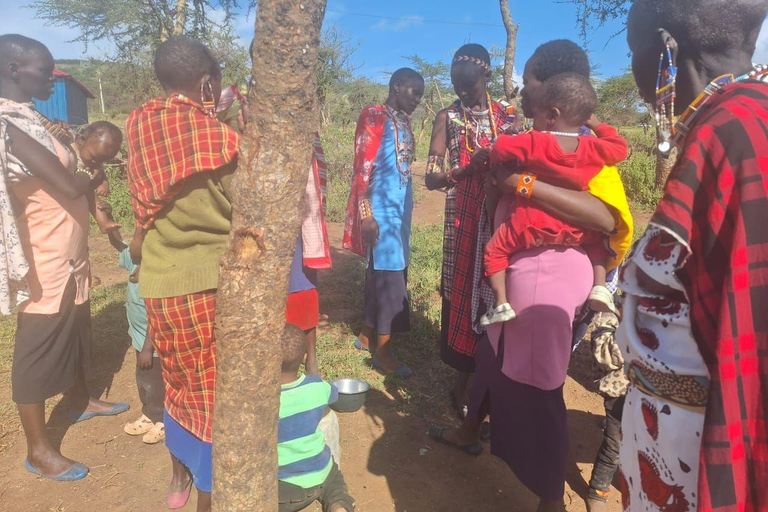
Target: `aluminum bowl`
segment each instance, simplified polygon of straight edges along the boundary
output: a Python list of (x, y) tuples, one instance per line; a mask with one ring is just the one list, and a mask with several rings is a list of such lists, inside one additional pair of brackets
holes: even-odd
[(370, 388), (369, 384), (363, 381), (351, 378), (343, 378), (335, 380), (330, 383), (338, 389), (339, 398), (335, 403), (330, 405), (333, 410), (341, 413), (358, 411), (365, 403), (367, 392)]

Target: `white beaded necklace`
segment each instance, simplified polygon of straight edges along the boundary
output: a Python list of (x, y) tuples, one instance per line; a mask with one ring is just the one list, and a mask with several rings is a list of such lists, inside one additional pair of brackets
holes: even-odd
[(541, 133), (551, 134), (552, 135), (566, 137), (578, 138), (580, 135), (577, 133), (562, 132), (550, 131), (542, 131)]

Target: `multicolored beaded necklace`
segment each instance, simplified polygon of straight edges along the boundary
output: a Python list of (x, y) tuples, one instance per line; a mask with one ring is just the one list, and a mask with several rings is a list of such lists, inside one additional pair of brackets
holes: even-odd
[[(467, 110), (462, 101), (461, 108), (463, 117), (465, 146), (469, 154), (473, 154), (476, 148), (479, 144), (479, 136), (481, 131), (479, 125), (479, 121), (475, 120), (473, 115), (473, 123), (475, 135), (475, 147), (470, 146), (469, 135), (470, 124), (467, 115)], [(493, 110), (493, 104), (489, 93), (486, 92), (487, 103), (488, 107), (487, 114), (489, 118), (491, 129), (491, 142), (495, 141), (498, 135), (497, 130), (495, 116)]]
[[(385, 112), (391, 119), (394, 131), (396, 165), (401, 178), (401, 185), (405, 185), (411, 174), (411, 165), (414, 159), (414, 137), (410, 125), (410, 121), (408, 117), (386, 104), (384, 104)], [(402, 140), (400, 137), (400, 123), (405, 125), (407, 132)], [(407, 163), (404, 171), (403, 167), (403, 163)]]
[(733, 74), (726, 74), (719, 77), (712, 81), (688, 107), (678, 119), (675, 124), (671, 140), (672, 144), (679, 147), (682, 141), (688, 134), (690, 125), (703, 108), (717, 92), (721, 90), (728, 85), (750, 79), (757, 80), (765, 80), (768, 76), (768, 66), (760, 65), (756, 65), (753, 70), (736, 78)]

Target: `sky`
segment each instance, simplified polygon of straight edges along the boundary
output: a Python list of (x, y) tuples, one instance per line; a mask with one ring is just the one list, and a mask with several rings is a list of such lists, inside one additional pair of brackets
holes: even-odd
[[(335, 25), (358, 47), (351, 59), (357, 73), (379, 82), (388, 81), (388, 73), (408, 64), (404, 57), (415, 54), (430, 62), (440, 60), (447, 62), (458, 47), (467, 42), (481, 43), (489, 49), (493, 46), (505, 47), (506, 34), (496, 0), (389, 0), (385, 2), (373, 2), (358, 0), (328, 0), (324, 29)], [(517, 45), (516, 71), (521, 71), (524, 63), (539, 44), (553, 39), (566, 38), (581, 42), (577, 24), (575, 7), (557, 0), (510, 0), (515, 22), (520, 24)], [(99, 58), (106, 47), (91, 47), (86, 55), (82, 44), (69, 42), (79, 34), (75, 31), (65, 28), (48, 26), (42, 21), (33, 18), (33, 12), (22, 6), (29, 3), (24, 0), (0, 0), (0, 33), (18, 32), (41, 41), (50, 48), (55, 58), (68, 59), (88, 57)], [(591, 59), (601, 77), (608, 77), (623, 73), (629, 66), (628, 49), (621, 21), (614, 21), (593, 33), (588, 44)], [(254, 16), (243, 13), (235, 18), (235, 29), (246, 46), (252, 37)], [(756, 62), (768, 62), (768, 22), (764, 24), (755, 58)]]

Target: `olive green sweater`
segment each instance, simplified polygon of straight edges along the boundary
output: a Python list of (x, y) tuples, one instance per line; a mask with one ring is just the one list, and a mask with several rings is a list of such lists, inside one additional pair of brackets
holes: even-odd
[(169, 206), (162, 212), (146, 235), (142, 249), (142, 262), (139, 286), (140, 295), (145, 298), (170, 298), (218, 288), (219, 262), (225, 250), (231, 225), (232, 211), (229, 190), (235, 165), (215, 171), (202, 173), (188, 178), (183, 182), (181, 190)]

